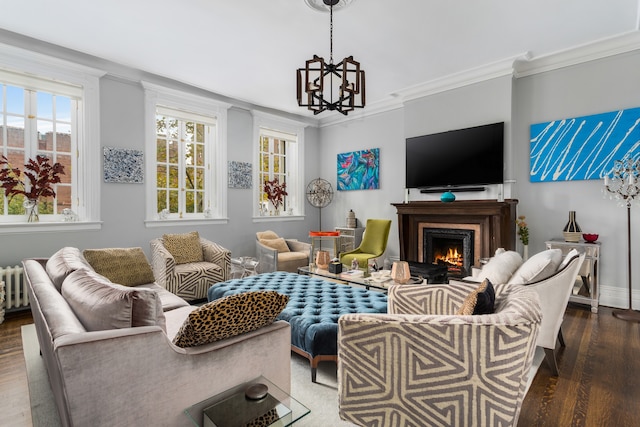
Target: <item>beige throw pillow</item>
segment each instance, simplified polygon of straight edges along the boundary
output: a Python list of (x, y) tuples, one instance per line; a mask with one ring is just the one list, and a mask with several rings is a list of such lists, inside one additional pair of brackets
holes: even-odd
[(260, 239), (260, 243), (264, 245), (273, 249), (275, 249), (280, 253), (290, 252), (290, 250), (284, 238), (277, 238), (273, 239)]
[(134, 286), (145, 284), (153, 283), (155, 280), (151, 267), (142, 248), (138, 247), (132, 248), (116, 248), (94, 249), (86, 249), (82, 252), (86, 260), (97, 273), (107, 278), (114, 283), (126, 286)]
[(181, 264), (204, 261), (202, 247), (199, 235), (197, 231), (193, 231), (193, 232), (181, 234), (163, 234), (163, 245), (175, 259), (176, 264)]
[(258, 232), (256, 233), (258, 240), (269, 239), (276, 239), (280, 237), (274, 232), (270, 230), (268, 230), (263, 232)]

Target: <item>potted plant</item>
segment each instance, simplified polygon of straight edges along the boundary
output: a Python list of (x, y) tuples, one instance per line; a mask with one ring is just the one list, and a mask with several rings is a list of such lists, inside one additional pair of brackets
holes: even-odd
[(23, 204), (28, 215), (27, 222), (35, 222), (39, 221), (38, 210), (38, 202), (41, 197), (56, 197), (56, 193), (53, 187), (54, 184), (61, 182), (60, 175), (64, 175), (64, 166), (59, 163), (51, 164), (50, 160), (47, 156), (37, 155), (35, 160), (30, 158), (26, 164), (25, 163), (23, 172), (18, 168), (11, 165), (6, 157), (3, 154), (0, 158), (0, 183), (4, 191), (5, 196), (11, 200), (15, 195), (21, 195), (25, 198)]
[(267, 195), (268, 200), (271, 202), (275, 209), (276, 213), (280, 212), (279, 211), (279, 207), (283, 204), (284, 196), (289, 195), (286, 191), (286, 183), (280, 184), (277, 177), (270, 181), (265, 179), (264, 187), (264, 191)]

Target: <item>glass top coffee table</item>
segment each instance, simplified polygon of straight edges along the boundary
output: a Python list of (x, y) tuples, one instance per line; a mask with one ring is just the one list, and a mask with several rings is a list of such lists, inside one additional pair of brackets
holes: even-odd
[[(361, 270), (355, 270), (361, 273), (354, 273), (354, 270), (350, 270), (339, 273), (332, 273), (325, 269), (316, 268), (316, 267), (303, 266), (298, 268), (298, 274), (317, 276), (344, 282), (350, 284), (354, 284), (362, 286), (368, 289), (372, 288), (382, 290), (388, 290), (389, 286), (396, 283), (391, 278), (390, 280), (378, 281), (374, 280), (367, 271)], [(412, 280), (408, 283), (422, 283), (422, 280), (412, 278)]]
[[(309, 409), (265, 378), (259, 377), (245, 384), (240, 385), (196, 404), (186, 409), (185, 413), (197, 427), (243, 427), (251, 423), (252, 426), (267, 427), (273, 426), (283, 427), (290, 426), (311, 412)], [(258, 384), (267, 385), (265, 397), (255, 396), (252, 400), (246, 396), (247, 389)]]

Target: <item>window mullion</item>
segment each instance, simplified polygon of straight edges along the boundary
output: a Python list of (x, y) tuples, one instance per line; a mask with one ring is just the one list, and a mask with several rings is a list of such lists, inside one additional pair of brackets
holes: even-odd
[(25, 164), (30, 158), (34, 158), (37, 154), (37, 92), (29, 90), (25, 90), (25, 127), (24, 134)]
[(178, 170), (179, 178), (178, 182), (179, 188), (179, 200), (178, 207), (180, 218), (186, 211), (186, 146), (185, 142), (186, 134), (186, 129), (185, 122), (178, 120), (178, 127), (179, 131), (178, 138), (179, 155), (178, 162)]

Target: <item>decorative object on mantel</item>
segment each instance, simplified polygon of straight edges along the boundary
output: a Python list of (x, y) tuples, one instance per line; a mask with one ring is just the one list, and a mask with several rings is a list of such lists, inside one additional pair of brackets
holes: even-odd
[(275, 210), (275, 215), (279, 215), (280, 211), (280, 207), (283, 203), (284, 197), (288, 195), (286, 191), (286, 183), (279, 184), (279, 178), (277, 177), (270, 181), (265, 179), (263, 189), (266, 194), (268, 199), (272, 204)]
[(631, 204), (638, 196), (640, 192), (640, 184), (638, 181), (640, 174), (640, 160), (635, 157), (626, 156), (621, 160), (614, 161), (614, 167), (609, 173), (604, 176), (604, 192), (612, 199), (618, 200), (619, 204), (627, 208), (627, 215), (628, 277), (628, 291), (629, 307), (625, 310), (614, 310), (613, 315), (618, 318), (627, 321), (640, 322), (640, 312), (633, 310), (632, 301), (632, 278), (631, 235)]
[(404, 261), (397, 261), (393, 263), (391, 272), (391, 276), (396, 283), (400, 284), (404, 284), (408, 282), (411, 278), (410, 268), (408, 262)]
[(456, 197), (455, 194), (450, 191), (447, 191), (441, 195), (441, 201), (445, 203), (449, 203), (455, 201)]
[(316, 115), (326, 110), (339, 112), (346, 116), (352, 110), (365, 107), (365, 72), (360, 67), (360, 63), (354, 60), (353, 56), (346, 57), (336, 65), (333, 61), (333, 10), (335, 5), (342, 6), (349, 2), (337, 0), (322, 0), (323, 5), (317, 0), (305, 0), (309, 6), (316, 10), (325, 11), (328, 5), (330, 16), (330, 63), (325, 63), (324, 58), (314, 55), (312, 59), (306, 61), (305, 67), (297, 70), (297, 99), (299, 106), (306, 107)]
[(331, 184), (326, 179), (318, 178), (311, 181), (307, 186), (306, 193), (308, 202), (313, 206), (319, 208), (319, 230), (321, 230), (321, 219), (322, 209), (330, 204), (332, 200), (333, 192)]
[(598, 234), (592, 233), (583, 233), (583, 239), (584, 239), (586, 243), (594, 243), (598, 240), (599, 236)]
[[(56, 197), (56, 193), (53, 187), (54, 184), (61, 182), (60, 175), (64, 175), (64, 166), (57, 162), (52, 165), (48, 157), (39, 155), (36, 156), (36, 160), (31, 159), (25, 164), (24, 172), (21, 172), (19, 168), (11, 166), (7, 158), (3, 154), (0, 158), (0, 182), (6, 196), (11, 200), (14, 196), (19, 195), (24, 197), (23, 205), (28, 216), (27, 222), (39, 222), (38, 204), (41, 197)], [(27, 181), (28, 185), (29, 190), (27, 190)], [(20, 177), (24, 174), (24, 178)]]
[(580, 238), (582, 234), (582, 230), (576, 221), (576, 216), (575, 211), (569, 211), (569, 219), (563, 230), (563, 236), (566, 242), (579, 242)]
[(357, 224), (357, 220), (354, 212), (350, 209), (347, 214), (346, 227), (351, 228), (356, 228)]
[(522, 255), (523, 260), (527, 260), (528, 258), (529, 231), (528, 226), (526, 222), (526, 216), (521, 215), (516, 219), (517, 233), (523, 245), (523, 257)]

